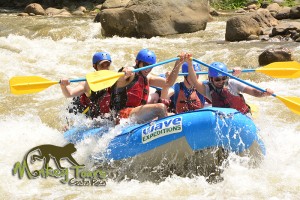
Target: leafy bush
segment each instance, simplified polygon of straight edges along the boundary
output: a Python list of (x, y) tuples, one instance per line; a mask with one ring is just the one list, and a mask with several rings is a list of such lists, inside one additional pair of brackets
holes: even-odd
[(296, 5), (296, 4), (295, 0), (285, 0), (284, 3), (285, 7), (286, 6), (292, 7)]
[[(236, 9), (244, 7), (247, 1), (243, 0), (210, 0), (210, 3), (212, 7), (216, 9), (229, 10)], [(296, 5), (296, 1), (294, 0), (284, 0), (284, 1), (283, 5), (291, 7)], [(267, 2), (271, 3), (274, 1), (270, 0), (258, 0), (258, 2), (259, 4), (263, 2)]]
[(216, 9), (230, 10), (240, 8), (244, 6), (245, 2), (244, 0), (220, 0), (218, 1), (212, 1), (211, 3), (212, 7), (214, 7)]

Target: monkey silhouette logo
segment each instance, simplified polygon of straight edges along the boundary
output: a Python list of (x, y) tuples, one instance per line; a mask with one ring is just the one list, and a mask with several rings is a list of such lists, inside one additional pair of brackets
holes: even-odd
[[(77, 163), (75, 159), (73, 158), (72, 154), (77, 150), (74, 145), (74, 144), (70, 143), (62, 147), (57, 146), (48, 144), (44, 145), (41, 145), (30, 149), (24, 157), (25, 164), (28, 169), (29, 169), (27, 161), (28, 159), (29, 154), (34, 153), (32, 152), (38, 151), (40, 155), (32, 155), (30, 160), (32, 160), (29, 162), (33, 163), (38, 160), (44, 160), (43, 169), (51, 169), (53, 168), (49, 167), (49, 162), (51, 158), (53, 158), (55, 163), (56, 163), (57, 168), (61, 170), (66, 168), (61, 166), (60, 160), (63, 159), (68, 159), (69, 162), (74, 165), (79, 166), (84, 166)], [(32, 173), (29, 171), (30, 175), (34, 178), (38, 176), (40, 171), (36, 170)]]

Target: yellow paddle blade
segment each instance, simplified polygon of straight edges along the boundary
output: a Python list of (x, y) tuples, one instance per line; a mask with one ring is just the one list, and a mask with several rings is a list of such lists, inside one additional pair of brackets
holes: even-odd
[(58, 83), (58, 81), (51, 81), (47, 79), (36, 76), (18, 76), (10, 79), (9, 83), (11, 92), (13, 94), (19, 95), (24, 94), (36, 93), (41, 91), (49, 87), (50, 86)]
[(97, 91), (102, 90), (111, 86), (121, 77), (125, 75), (124, 74), (123, 72), (116, 72), (108, 70), (103, 70), (99, 71), (87, 74), (86, 77), (88, 83), (91, 90), (93, 91)]
[(275, 62), (260, 68), (256, 69), (255, 71), (271, 76), (275, 78), (299, 78), (300, 76), (300, 65), (298, 62), (292, 61), (288, 61), (290, 62)]
[(279, 99), (293, 112), (299, 115), (300, 115), (300, 98), (298, 97), (287, 97), (275, 96)]
[(299, 78), (300, 76), (300, 69), (292, 68), (279, 68), (275, 69), (261, 68), (257, 68), (256, 71), (270, 76), (276, 78)]
[(300, 63), (299, 63), (295, 61), (287, 61), (283, 62), (274, 62), (269, 64), (263, 67), (266, 68), (264, 67), (273, 68), (293, 68), (300, 69)]

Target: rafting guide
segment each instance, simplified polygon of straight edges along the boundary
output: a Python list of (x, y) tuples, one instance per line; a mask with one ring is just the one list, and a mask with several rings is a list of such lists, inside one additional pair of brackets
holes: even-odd
[(146, 143), (161, 137), (164, 136), (171, 134), (178, 133), (182, 131), (182, 117), (176, 117), (170, 119), (164, 120), (158, 123), (151, 123), (150, 122), (149, 127), (143, 129), (142, 132), (142, 142), (145, 143)]
[[(45, 179), (49, 177), (57, 178), (61, 178), (60, 181), (63, 185), (67, 183), (71, 186), (105, 186), (106, 184), (105, 177), (106, 179), (106, 173), (100, 169), (92, 171), (85, 169), (85, 165), (79, 165), (72, 155), (76, 150), (74, 144), (70, 143), (62, 147), (52, 145), (48, 144), (35, 147), (29, 150), (24, 157), (23, 162), (16, 162), (13, 168), (12, 173), (14, 175), (18, 173), (19, 180), (23, 178), (25, 172), (29, 180), (30, 179), (34, 179), (40, 177)], [(62, 159), (67, 159), (73, 166), (68, 168), (62, 167), (60, 161)], [(57, 167), (58, 168), (54, 169), (49, 166), (49, 162), (52, 157)], [(39, 169), (33, 169), (36, 165), (40, 164), (39, 162), (35, 163), (38, 160), (43, 162), (43, 166)], [(30, 166), (27, 161), (30, 158)], [(35, 154), (39, 151), (39, 155)]]

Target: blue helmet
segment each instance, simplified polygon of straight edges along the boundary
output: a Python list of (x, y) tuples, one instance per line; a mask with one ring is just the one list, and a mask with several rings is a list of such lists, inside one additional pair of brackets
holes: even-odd
[(143, 50), (140, 50), (136, 57), (136, 60), (141, 61), (147, 63), (151, 65), (156, 63), (156, 56), (154, 52), (150, 50), (146, 49), (141, 49)]
[[(201, 67), (200, 64), (196, 63), (197, 62), (192, 62), (193, 67), (195, 72), (200, 71), (201, 71)], [(184, 64), (183, 62), (182, 69), (182, 73), (188, 73), (188, 64), (186, 61)]]
[(99, 61), (106, 60), (110, 62), (112, 62), (111, 59), (110, 54), (106, 52), (98, 52), (94, 54), (93, 59), (93, 64), (95, 64)]
[[(221, 71), (226, 72), (227, 74), (228, 70), (227, 67), (224, 63), (218, 62), (214, 62), (210, 65), (213, 67), (220, 70)], [(209, 68), (208, 72), (208, 76), (210, 77), (214, 77), (225, 76), (227, 76), (218, 71), (212, 68)]]

